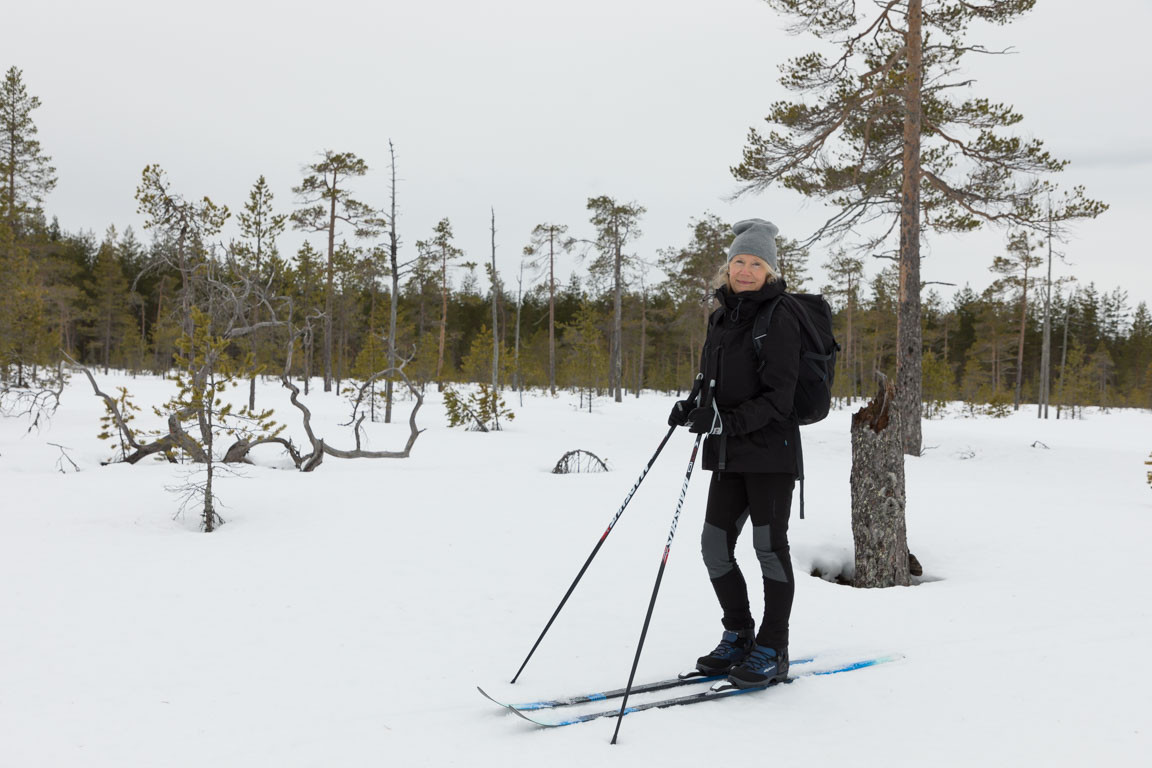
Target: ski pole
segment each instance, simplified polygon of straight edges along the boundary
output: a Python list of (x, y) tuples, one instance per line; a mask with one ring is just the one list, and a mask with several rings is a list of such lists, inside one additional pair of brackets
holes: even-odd
[[(532, 647), (516, 674), (510, 682), (514, 684), (557, 617), (615, 525), (622, 515), (630, 501), (666, 444), (677, 427), (672, 425), (624, 500), (621, 506), (598, 541)], [(698, 394), (702, 383), (702, 375), (699, 373), (687, 400), (694, 400)]]
[(617, 721), (611, 744), (616, 744), (622, 720), (626, 712), (628, 699), (631, 691), (640, 658), (669, 554), (671, 545), (676, 532), (679, 517), (692, 473), (698, 450), (704, 435), (698, 433), (690, 458), (668, 537), (663, 553), (643, 625), (642, 630)]

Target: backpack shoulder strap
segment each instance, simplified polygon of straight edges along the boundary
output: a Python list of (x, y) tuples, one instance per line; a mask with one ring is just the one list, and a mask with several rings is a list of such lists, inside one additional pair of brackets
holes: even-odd
[(775, 308), (780, 302), (780, 296), (765, 303), (758, 312), (753, 322), (752, 339), (755, 353), (762, 367), (764, 362), (762, 353), (763, 343), (768, 331)]

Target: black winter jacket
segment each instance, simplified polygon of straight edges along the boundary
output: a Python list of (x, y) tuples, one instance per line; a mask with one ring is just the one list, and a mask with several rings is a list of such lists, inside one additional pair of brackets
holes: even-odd
[[(797, 475), (797, 451), (798, 427), (793, 403), (801, 356), (799, 322), (786, 304), (775, 307), (759, 359), (752, 341), (753, 321), (764, 303), (779, 296), (786, 288), (783, 279), (767, 284), (757, 291), (734, 294), (725, 286), (715, 292), (724, 310), (710, 326), (701, 361), (704, 385), (715, 379), (713, 394), (723, 422), (723, 434), (707, 436), (704, 446), (703, 468), (715, 471), (782, 473)], [(700, 401), (707, 404), (706, 395)]]

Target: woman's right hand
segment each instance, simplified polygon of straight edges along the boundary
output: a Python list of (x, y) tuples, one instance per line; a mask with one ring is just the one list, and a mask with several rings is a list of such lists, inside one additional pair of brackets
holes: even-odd
[(668, 423), (669, 427), (686, 426), (688, 423), (688, 416), (691, 410), (695, 406), (695, 402), (691, 400), (682, 400), (675, 403), (668, 417)]

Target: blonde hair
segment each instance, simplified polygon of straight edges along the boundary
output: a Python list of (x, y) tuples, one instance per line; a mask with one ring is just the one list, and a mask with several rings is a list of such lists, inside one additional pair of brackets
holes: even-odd
[[(726, 286), (730, 288), (729, 277), (729, 262), (727, 261), (720, 266), (712, 280), (711, 285), (713, 289), (718, 289)], [(770, 264), (766, 262), (767, 270), (766, 284), (774, 283), (782, 277), (782, 274)]]

